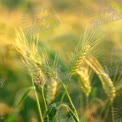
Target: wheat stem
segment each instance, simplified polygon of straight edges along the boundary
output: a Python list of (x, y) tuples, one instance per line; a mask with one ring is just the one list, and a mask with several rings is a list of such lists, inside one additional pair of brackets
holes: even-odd
[[(44, 87), (41, 88), (42, 93), (42, 97), (44, 102), (44, 106), (47, 113), (47, 106), (45, 97), (44, 92)], [(47, 114), (47, 121), (49, 122), (49, 118)]]
[(112, 122), (114, 122), (114, 112), (113, 101), (111, 101), (111, 108), (112, 118)]
[(107, 118), (109, 110), (110, 110), (111, 105), (108, 105), (106, 108), (105, 114), (103, 118), (104, 122), (106, 118)]
[(40, 105), (38, 96), (35, 85), (33, 79), (32, 81), (32, 85), (33, 85), (35, 89), (34, 88), (36, 99), (37, 105), (40, 117), (41, 122), (45, 122), (43, 121), (43, 117)]
[(66, 91), (64, 91), (61, 97), (60, 103), (62, 103), (66, 93), (64, 92)]
[(88, 108), (88, 96), (86, 96), (86, 111)]
[(63, 80), (58, 79), (61, 83), (63, 87), (68, 98), (74, 112), (75, 116), (77, 120), (77, 122), (81, 122), (79, 120), (79, 118), (75, 107), (69, 94), (65, 85), (62, 81)]

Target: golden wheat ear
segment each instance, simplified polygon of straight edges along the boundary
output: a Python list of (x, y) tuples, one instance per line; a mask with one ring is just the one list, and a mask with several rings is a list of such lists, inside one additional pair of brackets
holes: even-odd
[(100, 80), (102, 85), (105, 92), (112, 101), (113, 101), (114, 98), (116, 94), (115, 93), (115, 88), (113, 83), (109, 76), (108, 76), (103, 68), (96, 58), (92, 57), (87, 57), (85, 60), (87, 64), (91, 67), (98, 76)]
[(22, 29), (21, 29), (20, 33), (18, 32), (17, 31), (17, 36), (16, 40), (14, 44), (15, 49), (19, 52), (27, 69), (33, 80), (38, 86), (43, 87), (46, 81), (46, 77), (45, 74), (42, 69), (44, 62), (45, 57), (42, 54), (40, 55), (38, 47), (38, 38), (32, 37), (27, 37), (24, 33)]
[[(122, 69), (121, 69), (121, 63), (120, 63), (114, 66), (114, 71), (112, 71), (112, 74), (113, 74), (112, 79), (113, 79), (115, 86), (115, 89), (116, 89), (116, 96), (121, 95), (122, 94)], [(108, 73), (110, 74), (111, 72), (109, 73), (109, 70), (108, 70)], [(111, 68), (113, 69), (111, 65)], [(107, 69), (107, 68), (106, 68)], [(111, 71), (111, 70), (110, 71)]]
[(92, 70), (90, 68), (85, 62), (83, 59), (81, 65), (76, 71), (75, 69), (75, 74), (77, 74), (79, 78), (81, 86), (81, 88), (87, 97), (88, 97), (91, 91), (91, 81), (92, 77), (91, 79), (92, 74)]

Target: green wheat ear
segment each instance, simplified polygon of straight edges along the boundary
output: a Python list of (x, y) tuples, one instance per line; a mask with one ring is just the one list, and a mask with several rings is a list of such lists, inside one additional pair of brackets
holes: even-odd
[(81, 36), (77, 47), (76, 48), (75, 53), (74, 55), (72, 63), (71, 61), (71, 66), (69, 67), (73, 67), (71, 69), (71, 73), (73, 74), (77, 72), (81, 66), (82, 62), (82, 60), (86, 57), (91, 55), (97, 57), (101, 56), (102, 52), (102, 49), (100, 47), (101, 41), (102, 43), (102, 38), (103, 38), (101, 34), (100, 34), (98, 30), (97, 31), (94, 29), (95, 30), (89, 29), (86, 28), (84, 32)]

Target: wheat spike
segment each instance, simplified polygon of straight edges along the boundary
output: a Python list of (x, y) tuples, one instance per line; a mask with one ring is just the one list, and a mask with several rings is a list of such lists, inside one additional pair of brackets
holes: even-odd
[(71, 71), (72, 75), (73, 74), (77, 73), (78, 68), (82, 67), (81, 66), (82, 60), (87, 56), (91, 55), (96, 57), (100, 55), (102, 51), (101, 50), (99, 47), (99, 45), (101, 42), (102, 36), (99, 34), (98, 33), (96, 30), (91, 30), (86, 28), (84, 32), (81, 36), (77, 47), (75, 53), (76, 56), (74, 58), (73, 63), (72, 61), (73, 67)]
[(90, 83), (91, 75), (89, 74), (89, 70), (90, 71), (88, 66), (86, 62), (84, 61), (87, 56), (91, 55), (98, 56), (99, 53), (100, 55), (100, 51), (98, 51), (99, 48), (98, 47), (99, 43), (100, 45), (101, 39), (97, 34), (96, 31), (94, 31), (86, 29), (82, 36), (80, 38), (78, 46), (76, 51), (77, 52), (75, 53), (79, 55), (76, 55), (73, 61), (74, 61), (74, 64), (72, 69), (71, 72), (72, 76), (74, 74), (78, 74), (80, 79), (81, 87), (83, 91), (86, 95), (87, 96), (89, 96), (89, 94), (91, 91), (91, 87)]
[(93, 69), (100, 79), (101, 82), (104, 90), (105, 92), (112, 101), (113, 101), (114, 98), (116, 94), (115, 93), (115, 88), (113, 83), (109, 76), (107, 75), (103, 68), (97, 60), (98, 59), (96, 59), (93, 57), (87, 57), (85, 60), (86, 63)]
[(45, 57), (40, 55), (38, 49), (38, 39), (33, 38), (31, 37), (32, 38), (27, 38), (24, 34), (22, 30), (20, 31), (23, 33), (19, 34), (17, 31), (17, 35), (16, 42), (13, 44), (15, 48), (20, 54), (22, 58), (24, 63), (28, 70), (34, 82), (41, 87), (43, 87), (46, 81), (46, 77), (45, 74), (40, 66), (44, 67), (43, 66), (43, 63), (45, 59)]
[(46, 100), (49, 105), (55, 98), (57, 90), (58, 81), (56, 79), (52, 78), (51, 77), (50, 82), (49, 80), (46, 84), (46, 91), (45, 89), (46, 93)]
[(91, 91), (91, 78), (92, 74), (91, 76), (91, 70), (88, 65), (84, 62), (84, 59), (82, 62), (81, 68), (80, 66), (79, 70), (77, 70), (77, 73), (80, 79), (81, 87), (86, 96), (88, 97)]
[(29, 61), (26, 65), (27, 68), (33, 80), (38, 86), (43, 87), (45, 85), (46, 81), (46, 77), (42, 70), (32, 61)]

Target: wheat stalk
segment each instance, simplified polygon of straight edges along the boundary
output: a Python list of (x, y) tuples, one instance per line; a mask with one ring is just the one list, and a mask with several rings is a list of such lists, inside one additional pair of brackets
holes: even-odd
[[(41, 57), (38, 50), (38, 38), (36, 41), (32, 36), (31, 38), (27, 38), (24, 34), (22, 30), (21, 32), (22, 32), (21, 34), (17, 33), (17, 38), (15, 43), (13, 44), (15, 48), (20, 54), (26, 67), (30, 74), (32, 78), (32, 84), (35, 88), (35, 85), (34, 82), (43, 89), (44, 86), (46, 82), (46, 78), (45, 74), (42, 69), (45, 59), (43, 55)], [(37, 104), (40, 116), (40, 120), (43, 122), (43, 118), (42, 113), (40, 106), (39, 100), (36, 89), (35, 90), (35, 92)], [(46, 104), (45, 99), (43, 99), (45, 104), (45, 109), (47, 112), (47, 108)], [(29, 41), (33, 41), (34, 42), (29, 42)], [(47, 114), (47, 118), (48, 120), (48, 116)], [(41, 95), (44, 96), (44, 94)]]
[(100, 80), (104, 90), (108, 97), (109, 97), (111, 105), (112, 118), (112, 122), (114, 122), (114, 114), (113, 105), (113, 101), (116, 95), (116, 90), (112, 81), (101, 65), (96, 58), (95, 58), (91, 56), (89, 58), (88, 56), (85, 60), (87, 64), (91, 67), (98, 76)]

